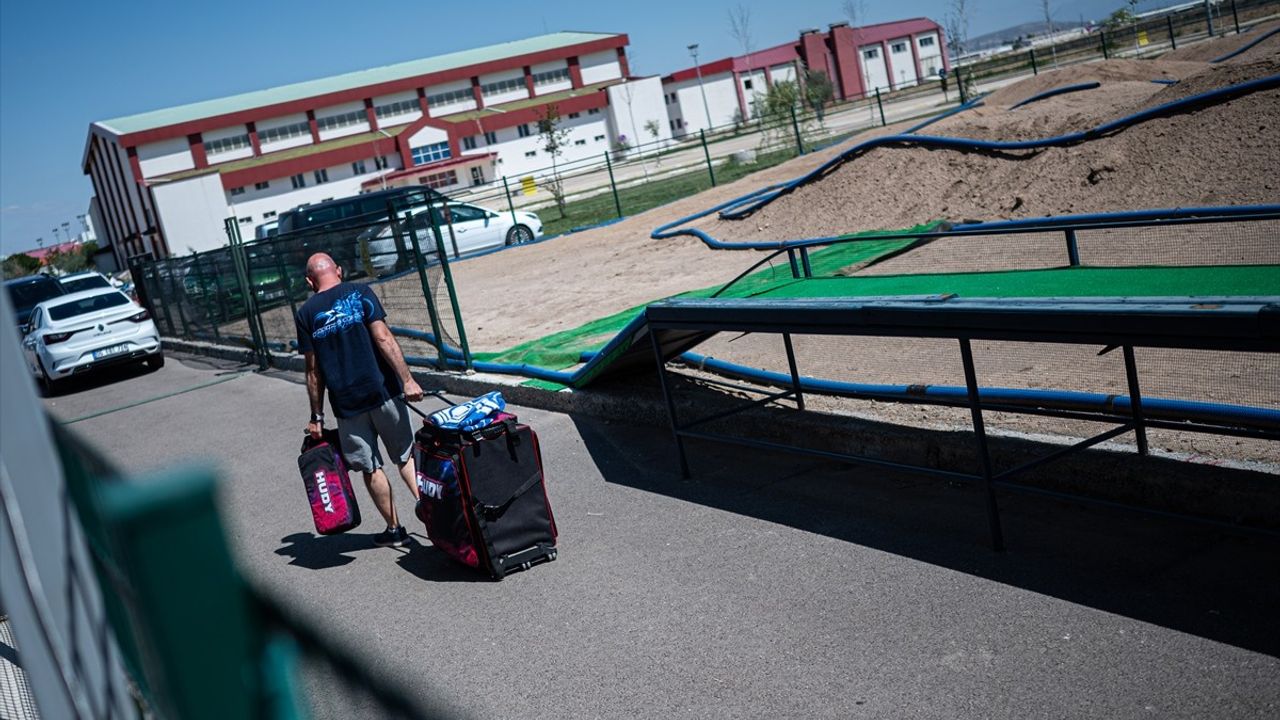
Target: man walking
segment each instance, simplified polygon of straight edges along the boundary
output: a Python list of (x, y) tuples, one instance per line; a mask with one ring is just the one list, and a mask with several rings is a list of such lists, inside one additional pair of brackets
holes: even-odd
[(386, 314), (376, 295), (365, 285), (343, 282), (341, 269), (328, 254), (316, 253), (307, 260), (306, 283), (316, 293), (303, 304), (296, 316), (298, 349), (304, 354), (307, 391), (310, 400), (311, 418), (307, 428), (312, 437), (319, 438), (324, 426), (324, 390), (328, 388), (330, 405), (336, 417), (342, 452), (349, 466), (363, 473), (364, 480), (376, 507), (386, 521), (387, 529), (373, 538), (377, 546), (403, 546), (409, 536), (399, 521), (377, 443), (379, 437), (416, 501), (418, 494), (412, 457), (413, 431), (405, 401), (420, 401), (424, 393), (409, 372), (400, 347), (385, 322)]

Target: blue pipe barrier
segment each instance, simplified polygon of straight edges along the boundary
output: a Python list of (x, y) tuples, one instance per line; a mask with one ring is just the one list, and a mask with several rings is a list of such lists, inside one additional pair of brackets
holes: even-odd
[(1273, 29), (1236, 50), (1220, 57), (1209, 61), (1211, 63), (1220, 63), (1230, 59), (1243, 53), (1270, 37), (1280, 33), (1280, 26)]
[(1280, 204), (1262, 205), (1175, 208), (1080, 214), (961, 224), (954, 225), (952, 229), (956, 231), (993, 231), (1026, 228), (1041, 229), (1059, 227), (1067, 227), (1096, 222), (1136, 222), (1203, 217), (1221, 218), (1273, 213), (1280, 213)]
[(1094, 81), (1072, 85), (1064, 86), (1045, 91), (1025, 99), (1011, 106), (1008, 110), (1013, 110), (1025, 105), (1029, 104), (1058, 95), (1075, 92), (1099, 88), (1102, 83)]
[(1180, 80), (1172, 79), (1154, 79), (1150, 82), (1157, 84), (1168, 85), (1172, 85), (1177, 84)]
[(915, 146), (968, 151), (977, 150), (1000, 151), (1029, 150), (1067, 146), (1095, 139), (1160, 116), (1229, 100), (1242, 95), (1280, 87), (1280, 74), (1213, 90), (1159, 105), (1087, 130), (1045, 139), (1021, 141), (990, 141), (952, 137), (904, 134), (887, 136), (860, 143), (806, 174), (790, 181), (766, 187), (696, 214), (662, 225), (651, 232), (652, 239), (667, 239), (682, 235), (695, 237), (714, 249), (774, 249), (787, 246), (779, 243), (727, 243), (719, 241), (699, 229), (680, 227), (717, 211), (723, 219), (741, 219), (780, 196), (824, 176), (834, 168), (874, 148), (886, 146)]

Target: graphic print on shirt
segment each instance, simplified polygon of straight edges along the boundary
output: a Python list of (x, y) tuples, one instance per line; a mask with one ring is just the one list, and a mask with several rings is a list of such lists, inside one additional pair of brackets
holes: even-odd
[(362, 323), (365, 315), (364, 302), (361, 293), (357, 291), (337, 300), (329, 310), (317, 314), (314, 319), (315, 328), (312, 333), (312, 338), (321, 339), (353, 325)]

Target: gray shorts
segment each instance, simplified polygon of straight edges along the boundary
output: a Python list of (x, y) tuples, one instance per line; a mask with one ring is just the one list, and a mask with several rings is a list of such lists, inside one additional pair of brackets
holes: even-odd
[(337, 419), (341, 447), (347, 464), (351, 469), (366, 473), (372, 472), (383, 466), (383, 459), (376, 440), (381, 439), (390, 457), (400, 466), (411, 457), (413, 444), (413, 431), (408, 409), (403, 398), (396, 397), (391, 399), (374, 409), (353, 417)]

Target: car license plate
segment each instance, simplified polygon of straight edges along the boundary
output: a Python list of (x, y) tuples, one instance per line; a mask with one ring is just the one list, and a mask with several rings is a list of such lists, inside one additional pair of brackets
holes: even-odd
[(120, 354), (128, 351), (128, 344), (120, 344), (118, 345), (112, 346), (95, 351), (93, 354), (94, 359), (96, 360)]

